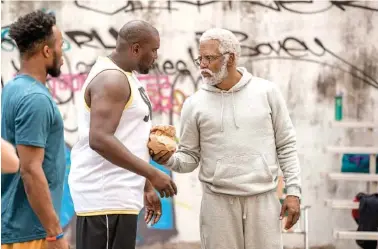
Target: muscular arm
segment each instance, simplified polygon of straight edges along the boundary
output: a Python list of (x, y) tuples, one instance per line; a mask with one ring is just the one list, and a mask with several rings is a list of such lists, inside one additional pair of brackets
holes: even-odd
[(199, 166), (200, 156), (200, 146), (199, 131), (196, 122), (195, 118), (192, 112), (192, 104), (190, 98), (185, 101), (182, 109), (181, 116), (180, 135), (180, 139), (178, 149), (174, 154), (167, 162), (165, 166), (169, 168), (173, 171), (181, 173), (188, 173), (193, 171)]
[(4, 173), (14, 173), (18, 171), (19, 167), (19, 160), (13, 145), (3, 139), (1, 141), (1, 172)]
[(281, 169), (283, 173), (285, 182), (285, 186), (287, 190), (287, 195), (291, 195), (299, 197), (301, 196), (300, 168), (296, 145), (296, 133), (289, 115), (286, 105), (285, 101), (277, 86), (273, 86), (272, 90), (269, 94), (269, 99), (272, 111), (272, 117), (273, 125), (275, 133), (275, 140), (277, 151), (278, 158)]
[(55, 236), (62, 232), (59, 222), (58, 216), (55, 211), (51, 198), (51, 195), (46, 177), (44, 173), (43, 166), (46, 142), (49, 135), (51, 125), (53, 121), (54, 111), (51, 100), (47, 96), (40, 94), (31, 94), (22, 100), (17, 108), (15, 122), (15, 141), (20, 161), (20, 172), (23, 182), (26, 194), (31, 207), (39, 219), (48, 236)]
[(114, 135), (127, 102), (130, 97), (130, 91), (128, 79), (123, 73), (116, 70), (109, 70), (101, 73), (92, 81), (87, 90), (90, 100), (88, 104), (90, 107), (90, 120), (89, 143), (91, 148), (112, 163), (149, 179), (157, 171), (146, 162), (131, 153)]
[(31, 146), (17, 145), (17, 149), (20, 157), (20, 171), (26, 193), (30, 204), (34, 212), (35, 212), (46, 231), (48, 236), (56, 236), (62, 232), (59, 221), (58, 216), (55, 211), (52, 204), (51, 195), (48, 187), (48, 183), (43, 170), (42, 165), (44, 158), (44, 150), (45, 149)]

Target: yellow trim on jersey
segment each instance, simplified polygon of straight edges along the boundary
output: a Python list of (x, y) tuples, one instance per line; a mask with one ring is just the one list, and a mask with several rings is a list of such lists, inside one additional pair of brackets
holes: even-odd
[(86, 111), (90, 111), (90, 107), (88, 106), (86, 102), (85, 97), (84, 98), (84, 102), (85, 108), (88, 110)]
[(130, 214), (139, 215), (140, 212), (137, 210), (104, 210), (102, 211), (96, 211), (86, 212), (82, 212), (75, 214), (78, 216), (93, 216), (104, 215), (121, 214)]

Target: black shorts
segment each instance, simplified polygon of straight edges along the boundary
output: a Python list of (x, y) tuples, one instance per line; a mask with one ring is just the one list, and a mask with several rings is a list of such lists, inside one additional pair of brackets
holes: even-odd
[(76, 226), (76, 249), (135, 249), (137, 228), (138, 215), (130, 214), (121, 214), (117, 215), (109, 215), (87, 216), (78, 216)]

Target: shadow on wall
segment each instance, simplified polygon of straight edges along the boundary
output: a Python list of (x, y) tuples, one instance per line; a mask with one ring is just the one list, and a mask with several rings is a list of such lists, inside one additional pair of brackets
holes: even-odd
[[(162, 197), (161, 201), (163, 214), (158, 223), (153, 226), (147, 225), (144, 220), (144, 210), (141, 211), (138, 222), (137, 245), (151, 245), (157, 243), (163, 243), (168, 241), (178, 233), (176, 228), (175, 217), (175, 209), (172, 197), (168, 199)], [(62, 203), (62, 206), (60, 216), (60, 222), (66, 233), (69, 234), (69, 239), (71, 246), (75, 246), (75, 235), (76, 217), (68, 183), (68, 176), (70, 171), (71, 161), (70, 162), (71, 148), (67, 143), (65, 146), (66, 166), (66, 170)], [(171, 172), (153, 161), (149, 163), (172, 177)]]

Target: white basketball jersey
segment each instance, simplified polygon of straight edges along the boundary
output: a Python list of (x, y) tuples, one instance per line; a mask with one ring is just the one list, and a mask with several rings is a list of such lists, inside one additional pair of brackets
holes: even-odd
[(118, 70), (122, 72), (127, 76), (131, 90), (130, 98), (126, 105), (115, 133), (115, 135), (124, 146), (134, 154), (149, 163), (150, 157), (147, 145), (151, 127), (151, 120), (152, 110), (150, 102), (144, 88), (136, 77), (134, 73), (125, 72), (114, 63), (108, 57), (99, 57), (89, 73), (81, 91), (80, 100), (78, 104), (78, 127), (79, 139), (72, 149), (71, 154), (71, 166), (69, 178), (69, 186), (74, 205), (74, 209), (78, 216), (113, 214), (138, 214), (143, 206), (143, 198), (145, 178), (111, 163), (89, 147), (90, 108), (86, 104), (84, 97), (85, 90), (94, 77), (106, 70)]

